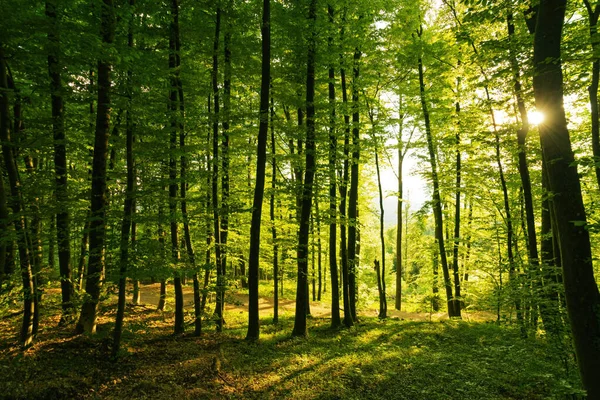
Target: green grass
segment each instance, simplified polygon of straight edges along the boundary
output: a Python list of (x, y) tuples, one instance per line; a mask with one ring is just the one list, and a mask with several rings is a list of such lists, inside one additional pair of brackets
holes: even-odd
[(457, 321), (433, 322), (386, 320), (362, 317), (359, 325), (351, 329), (331, 330), (327, 318), (311, 318), (308, 339), (290, 338), (293, 319), (286, 314), (276, 326), (266, 314), (262, 321), (261, 338), (257, 344), (244, 341), (247, 313), (237, 310), (226, 313), (226, 330), (221, 334), (214, 333), (214, 326), (205, 325), (205, 333), (199, 338), (190, 335), (172, 336), (172, 313), (160, 313), (149, 307), (133, 307), (128, 309), (123, 353), (117, 362), (109, 361), (110, 335), (114, 318), (114, 307), (102, 307), (98, 334), (94, 336), (72, 336), (72, 327), (56, 328), (57, 315), (47, 312), (42, 321), (44, 327), (32, 349), (22, 352), (17, 348), (14, 335), (18, 328), (19, 316), (2, 320), (0, 329), (14, 334), (0, 336), (0, 398), (47, 399), (51, 398), (204, 399), (409, 399), (413, 400), (470, 399), (560, 399), (577, 391), (579, 384), (571, 361), (566, 361), (550, 342), (542, 338), (521, 339), (516, 329), (495, 324)]

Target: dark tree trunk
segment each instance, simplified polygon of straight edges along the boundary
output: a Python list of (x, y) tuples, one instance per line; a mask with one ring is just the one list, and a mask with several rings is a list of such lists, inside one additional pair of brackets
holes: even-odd
[(271, 168), (272, 166), (271, 179), (270, 208), (270, 217), (273, 248), (273, 300), (274, 304), (273, 311), (273, 323), (278, 323), (279, 311), (279, 297), (278, 293), (279, 277), (279, 267), (278, 252), (279, 246), (277, 240), (277, 231), (275, 223), (275, 195), (277, 184), (277, 170), (276, 147), (274, 125), (274, 119), (275, 115), (274, 108), (274, 99), (271, 92), (270, 119), (271, 143)]
[(218, 54), (221, 20), (221, 8), (217, 7), (216, 14), (215, 37), (214, 35), (213, 52), (212, 87), (214, 104), (213, 117), (213, 162), (212, 185), (212, 196), (215, 249), (215, 257), (217, 273), (216, 301), (215, 310), (216, 326), (217, 332), (221, 332), (224, 324), (223, 318), (224, 304), (225, 279), (222, 261), (221, 225), (220, 220), (221, 211), (219, 207), (218, 186), (220, 154), (219, 153), (219, 99), (218, 76)]
[[(395, 309), (400, 311), (402, 306), (402, 283), (403, 261), (402, 257), (403, 253), (402, 245), (403, 233), (403, 169), (404, 153), (399, 143), (398, 154), (398, 183), (397, 218), (396, 247), (396, 288)], [(399, 130), (399, 142), (402, 138), (402, 123)]]
[(72, 312), (74, 289), (71, 277), (70, 219), (67, 193), (67, 164), (64, 119), (64, 110), (59, 58), (60, 48), (60, 40), (56, 4), (55, 0), (47, 0), (46, 5), (46, 15), (50, 21), (50, 27), (48, 33), (49, 50), (48, 59), (48, 70), (50, 81), (54, 147), (55, 187), (55, 191), (57, 206), (56, 227), (59, 261), (59, 270), (61, 279), (62, 309), (63, 313), (62, 320), (67, 319)]
[(85, 216), (85, 220), (82, 232), (78, 262), (77, 273), (77, 286), (79, 291), (83, 290), (86, 259), (88, 255), (88, 241), (89, 237), (90, 223), (91, 213), (88, 211)]
[(345, 72), (343, 67), (340, 73), (342, 90), (345, 132), (344, 137), (344, 157), (342, 177), (342, 181), (340, 185), (340, 218), (342, 222), (340, 229), (340, 248), (342, 269), (341, 273), (344, 314), (343, 322), (346, 327), (353, 326), (354, 322), (350, 310), (349, 284), (348, 286), (349, 276), (347, 245), (347, 236), (346, 236), (348, 224), (347, 213), (347, 202), (348, 200), (347, 191), (349, 180), (349, 164), (350, 142), (350, 117), (346, 110), (348, 110), (348, 103)]
[[(123, 218), (121, 228), (119, 284), (117, 311), (113, 337), (112, 358), (117, 359), (120, 348), (126, 299), (126, 287), (129, 258), (129, 250), (130, 234), (132, 227), (132, 219), (134, 208), (135, 191), (136, 189), (133, 151), (134, 135), (131, 113), (132, 99), (132, 70), (127, 70), (127, 90), (128, 102), (126, 112), (126, 155), (127, 169), (126, 188)], [(135, 4), (135, 0), (129, 0), (129, 5), (131, 9), (128, 31), (128, 46), (130, 50), (133, 48), (133, 25), (134, 17), (133, 8)]]
[(545, 122), (539, 126), (544, 161), (546, 161), (549, 189), (553, 195), (552, 201), (553, 215), (558, 236), (567, 306), (579, 369), (584, 387), (590, 399), (600, 398), (600, 382), (597, 378), (600, 374), (600, 294), (594, 278), (590, 241), (580, 183), (568, 132), (563, 103), (563, 80), (561, 62), (561, 38), (567, 0), (541, 0), (534, 40), (534, 63), (535, 73), (533, 83), (537, 110), (545, 114)]
[(305, 308), (308, 304), (308, 288), (307, 284), (308, 266), (308, 256), (309, 224), (311, 213), (313, 193), (313, 184), (316, 165), (315, 158), (315, 107), (314, 103), (315, 89), (316, 26), (317, 10), (317, 0), (310, 0), (309, 10), (310, 30), (308, 41), (306, 95), (306, 131), (305, 164), (305, 175), (302, 187), (301, 210), (299, 224), (298, 244), (297, 255), (298, 268), (296, 302), (294, 325), (292, 336), (306, 337), (308, 333), (307, 328), (307, 314)]
[[(89, 242), (89, 255), (87, 276), (85, 288), (87, 295), (83, 304), (79, 320), (76, 329), (77, 333), (94, 333), (96, 329), (96, 314), (101, 288), (101, 276), (104, 270), (105, 262), (105, 242), (107, 193), (106, 174), (110, 118), (111, 113), (110, 92), (111, 81), (110, 79), (111, 67), (109, 59), (98, 59), (98, 95), (94, 150), (92, 166), (91, 210)], [(116, 20), (112, 0), (103, 0), (101, 11), (100, 36), (104, 45), (109, 46), (114, 42)]]
[[(331, 310), (331, 327), (335, 329), (341, 326), (339, 295), (338, 268), (337, 263), (337, 241), (336, 184), (337, 139), (336, 128), (336, 104), (335, 81), (335, 69), (333, 63), (329, 67), (329, 75), (328, 90), (330, 111), (329, 128), (329, 151), (328, 155), (329, 201), (329, 265), (331, 281), (331, 293), (332, 297)], [(328, 13), (330, 25), (334, 25), (334, 10), (332, 6), (328, 4)], [(333, 49), (333, 36), (328, 37), (328, 49), (331, 53)]]
[[(271, 48), (270, 29), (270, 0), (263, 0), (263, 10), (261, 30), (262, 42), (262, 62), (259, 130), (257, 149), (257, 163), (256, 182), (252, 210), (251, 230), (250, 234), (249, 273), (248, 283), (249, 289), (249, 321), (246, 339), (250, 341), (258, 340), (260, 331), (259, 318), (259, 295), (258, 291), (259, 271), (260, 232), (265, 180), (266, 160), (266, 150), (268, 131), (269, 103), (270, 71), (270, 52)], [(274, 138), (272, 136), (273, 166), (273, 187), (275, 184), (275, 169)], [(273, 225), (273, 234), (275, 237), (275, 229)], [(274, 219), (273, 213), (270, 219)]]
[(360, 145), (360, 122), (359, 103), (359, 88), (358, 84), (359, 74), (359, 64), (361, 53), (356, 47), (354, 54), (353, 61), (352, 106), (353, 110), (352, 117), (352, 154), (348, 217), (349, 224), (348, 231), (348, 294), (349, 298), (350, 314), (354, 322), (357, 322), (356, 306), (357, 294), (356, 272), (358, 265), (359, 244), (358, 231), (358, 191), (359, 169)]
[(600, 79), (600, 61), (598, 58), (598, 53), (600, 50), (600, 40), (598, 37), (598, 20), (600, 16), (600, 4), (596, 4), (593, 8), (588, 0), (583, 0), (587, 10), (591, 45), (594, 56), (592, 64), (592, 77), (590, 85), (588, 88), (590, 102), (592, 150), (594, 158), (596, 179), (600, 189), (600, 117), (598, 99), (598, 91)]
[[(229, 176), (229, 137), (231, 86), (231, 50), (230, 46), (232, 30), (231, 22), (231, 18), (228, 14), (233, 13), (233, 0), (229, 0), (227, 6), (225, 16), (225, 27), (223, 47), (224, 55), (223, 105), (222, 130), (222, 138), (220, 158), (221, 162), (221, 205), (219, 214), (220, 218), (220, 262), (221, 264), (220, 269), (223, 283), (225, 282), (227, 259), (227, 248), (229, 217), (229, 193), (230, 189)], [(221, 317), (219, 321), (223, 321), (224, 297), (224, 293), (225, 287), (223, 286), (222, 295), (217, 298), (221, 300), (220, 313)]]
[(432, 300), (431, 302), (433, 311), (438, 312), (440, 307), (439, 302), (439, 288), (438, 284), (439, 276), (439, 246), (434, 246), (433, 250), (432, 261), (433, 278), (432, 289)]
[[(435, 237), (439, 247), (439, 255), (441, 263), (444, 280), (444, 285), (446, 293), (448, 312), (449, 317), (458, 317), (461, 315), (455, 311), (454, 306), (451, 281), (448, 266), (447, 257), (444, 240), (444, 236), (441, 197), (440, 199), (439, 181), (437, 169), (436, 155), (432, 136), (429, 112), (425, 92), (425, 88), (422, 57), (418, 57), (418, 64), (421, 104), (425, 122), (425, 128), (432, 172), (433, 192), (432, 204), (435, 223)], [(420, 37), (422, 33), (422, 27), (418, 32)]]
[[(456, 174), (455, 197), (454, 239), (453, 240), (453, 264), (454, 292), (454, 311), (457, 317), (461, 317), (461, 290), (459, 270), (459, 253), (460, 231), (461, 185), (461, 172), (460, 127), (460, 121), (455, 129), (457, 129), (455, 137), (456, 141)], [(459, 120), (460, 104), (457, 100), (455, 107), (458, 121)]]
[[(204, 313), (208, 294), (208, 288), (210, 281), (211, 272), (212, 268), (211, 263), (211, 244), (213, 235), (212, 230), (212, 222), (211, 217), (212, 209), (212, 161), (210, 157), (210, 150), (206, 150), (206, 185), (205, 202), (206, 244), (204, 272), (204, 278), (202, 290), (201, 305), (201, 313)], [(212, 127), (209, 122), (209, 128), (207, 131), (206, 145), (207, 149), (210, 149), (211, 141), (211, 133)], [(207, 110), (209, 115), (211, 115), (211, 94), (208, 95)]]
[[(8, 221), (9, 213), (7, 205), (7, 201), (4, 183), (4, 177), (2, 165), (3, 165), (3, 159), (0, 163), (0, 232), (9, 233), (9, 225)], [(9, 240), (4, 237), (0, 241), (0, 286), (2, 282), (9, 277), (10, 272), (8, 268), (8, 260)]]
[(317, 300), (321, 302), (321, 296), (323, 283), (322, 264), (322, 255), (321, 232), (321, 225), (318, 198), (315, 198), (315, 217), (317, 228), (317, 239), (316, 237), (317, 245), (317, 259), (318, 281)]
[(381, 179), (378, 150), (376, 144), (375, 151), (375, 158), (378, 188), (380, 212), (380, 230), (381, 256), (381, 265), (379, 261), (375, 260), (375, 267), (377, 275), (377, 279), (379, 296), (379, 305), (380, 303), (379, 318), (382, 319), (387, 318), (387, 306), (385, 282), (385, 242), (384, 209), (384, 202)]
[(15, 216), (14, 221), (14, 226), (17, 237), (17, 245), (19, 254), (20, 266), (23, 289), (24, 312), (20, 336), (20, 340), (23, 347), (31, 346), (33, 339), (33, 320), (35, 309), (33, 298), (35, 290), (27, 240), (26, 223), (23, 213), (24, 207), (21, 191), (21, 183), (13, 152), (13, 146), (10, 129), (9, 104), (9, 92), (7, 76), (7, 66), (2, 43), (0, 43), (0, 140), (2, 144), (2, 152), (10, 189), (10, 197), (8, 202)]
[(175, 303), (175, 314), (174, 333), (179, 334), (183, 333), (185, 329), (184, 321), (182, 277), (179, 264), (180, 260), (178, 224), (176, 213), (177, 205), (177, 194), (179, 188), (177, 181), (177, 162), (175, 154), (178, 146), (178, 134), (181, 115), (178, 114), (179, 78), (178, 66), (179, 28), (179, 4), (178, 0), (172, 0), (171, 5), (171, 12), (172, 20), (170, 24), (169, 47), (169, 59), (170, 81), (169, 104), (170, 134), (169, 175), (169, 212), (171, 243), (171, 252), (172, 260), (175, 266), (174, 281)]

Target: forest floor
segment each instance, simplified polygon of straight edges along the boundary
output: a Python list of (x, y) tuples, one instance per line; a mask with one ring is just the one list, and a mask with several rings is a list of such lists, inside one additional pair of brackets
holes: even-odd
[[(0, 398), (13, 399), (280, 399), (405, 399), (418, 400), (465, 399), (558, 399), (576, 393), (579, 382), (568, 351), (544, 337), (521, 338), (517, 328), (485, 321), (489, 314), (469, 314), (469, 321), (440, 319), (438, 314), (391, 312), (392, 318), (380, 321), (368, 310), (361, 314), (359, 324), (349, 329), (332, 330), (329, 326), (329, 307), (326, 303), (312, 302), (308, 339), (292, 338), (294, 300), (283, 298), (280, 303), (281, 316), (278, 324), (272, 324), (272, 300), (261, 297), (261, 340), (256, 343), (245, 342), (247, 293), (231, 293), (226, 296), (225, 330), (218, 334), (210, 320), (204, 323), (202, 337), (193, 336), (191, 307), (186, 308), (187, 334), (176, 336), (172, 335), (173, 313), (169, 309), (161, 313), (155, 309), (158, 293), (158, 285), (143, 285), (141, 306), (127, 305), (122, 351), (116, 363), (110, 360), (111, 337), (116, 311), (113, 296), (100, 304), (97, 335), (73, 335), (73, 326), (59, 326), (59, 299), (57, 290), (46, 291), (39, 333), (33, 346), (23, 352), (18, 346), (16, 339), (21, 319), (17, 312), (7, 313), (0, 320)], [(191, 304), (191, 288), (185, 287), (185, 304)]]

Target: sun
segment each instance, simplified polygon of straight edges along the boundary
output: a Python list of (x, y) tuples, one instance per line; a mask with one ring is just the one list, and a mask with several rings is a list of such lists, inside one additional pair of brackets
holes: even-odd
[(529, 111), (528, 114), (528, 119), (530, 124), (535, 126), (539, 125), (544, 122), (545, 117), (543, 113), (539, 111)]

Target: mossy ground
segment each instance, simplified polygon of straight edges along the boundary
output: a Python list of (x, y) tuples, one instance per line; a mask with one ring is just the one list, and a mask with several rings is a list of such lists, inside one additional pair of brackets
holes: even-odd
[(164, 399), (409, 399), (413, 400), (462, 399), (534, 399), (565, 398), (577, 391), (578, 383), (572, 359), (545, 337), (522, 339), (516, 328), (488, 322), (442, 321), (411, 321), (392, 318), (382, 321), (370, 316), (361, 315), (360, 324), (350, 329), (330, 330), (328, 317), (309, 318), (309, 338), (290, 338), (293, 322), (292, 314), (285, 310), (278, 324), (273, 324), (269, 315), (261, 321), (261, 340), (256, 343), (245, 342), (247, 316), (242, 305), (232, 306), (226, 312), (226, 330), (219, 334), (214, 332), (214, 325), (205, 323), (202, 337), (193, 337), (191, 325), (183, 336), (172, 336), (173, 312), (157, 312), (152, 305), (128, 306), (122, 352), (116, 362), (109, 359), (115, 304), (108, 302), (101, 308), (97, 335), (73, 335), (73, 326), (58, 326), (58, 307), (48, 305), (44, 310), (40, 332), (33, 346), (25, 351), (19, 350), (16, 340), (20, 319), (20, 315), (0, 319), (0, 398), (46, 399), (57, 398)]

